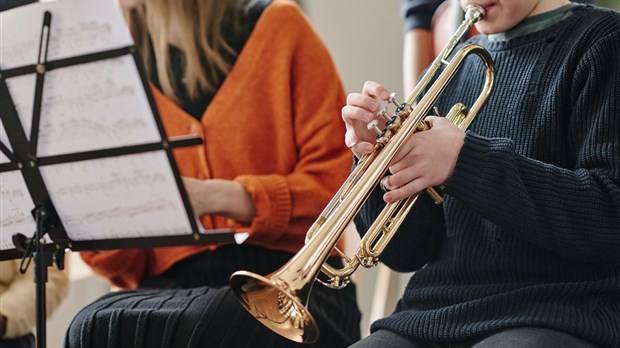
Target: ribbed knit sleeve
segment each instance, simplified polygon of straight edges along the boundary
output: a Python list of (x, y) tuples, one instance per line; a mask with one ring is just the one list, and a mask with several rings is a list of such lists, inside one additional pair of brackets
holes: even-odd
[[(485, 138), (472, 133), (468, 134), (448, 191), (457, 198), (467, 202), (469, 207), (507, 232), (579, 262), (620, 265), (620, 162), (620, 64), (617, 57), (620, 50), (620, 29), (611, 33), (596, 39), (578, 63), (573, 80), (568, 84), (572, 87), (564, 91), (570, 98), (569, 115), (554, 115), (566, 119), (567, 142), (563, 144), (551, 138), (540, 139), (539, 150), (566, 151), (571, 166), (565, 167), (544, 163), (517, 153), (514, 140), (504, 138)], [(527, 112), (556, 114), (557, 109), (523, 110)], [(534, 123), (528, 126), (534, 128), (538, 125)]]
[[(397, 230), (384, 251), (380, 256), (380, 261), (394, 270), (401, 272), (412, 272), (423, 266), (436, 256), (443, 240), (445, 225), (442, 208), (434, 203), (426, 193), (422, 193), (416, 201), (410, 213), (405, 219), (401, 228)], [(359, 234), (363, 237), (377, 218), (386, 205), (382, 197), (384, 192), (377, 188), (355, 218), (355, 223)]]
[[(421, 248), (412, 244), (415, 235), (445, 225), (441, 247), (425, 266), (415, 271), (393, 315), (373, 323), (371, 330), (387, 329), (420, 341), (457, 342), (513, 327), (542, 327), (563, 331), (603, 347), (620, 348), (620, 140), (620, 13), (591, 6), (580, 6), (558, 22), (538, 31), (510, 38), (477, 36), (470, 40), (485, 47), (495, 63), (495, 85), (491, 96), (469, 127), (452, 176), (446, 184), (446, 200), (442, 205), (444, 220), (438, 215), (429, 218), (427, 210), (414, 211), (393, 242), (385, 260), (405, 269), (399, 262), (419, 262), (409, 254)], [(465, 61), (459, 73), (437, 101), (438, 110), (447, 110), (458, 101), (470, 106), (483, 86), (484, 75), (478, 59), (472, 56)], [(375, 196), (370, 208), (380, 205), (380, 196)], [(421, 201), (418, 209), (426, 209)]]
[(401, 15), (404, 20), (404, 30), (406, 31), (419, 28), (430, 30), (431, 28), (432, 17), (437, 9), (445, 0), (402, 0), (401, 11)]
[[(273, 3), (263, 16), (261, 24), (270, 23), (259, 28), (270, 33), (261, 32), (263, 38), (277, 38), (283, 53), (271, 54), (265, 58), (265, 65), (273, 66), (271, 76), (263, 74), (262, 88), (272, 95), (287, 98), (276, 104), (262, 106), (261, 117), (265, 124), (273, 124), (274, 130), (265, 129), (279, 148), (266, 149), (257, 155), (264, 161), (263, 167), (268, 168), (287, 160), (295, 166), (267, 174), (248, 173), (235, 178), (253, 198), (257, 213), (248, 230), (252, 234), (247, 242), (270, 243), (275, 240), (302, 241), (308, 228), (324, 208), (346, 178), (351, 164), (351, 158), (343, 141), (344, 127), (340, 115), (340, 109), (345, 103), (344, 89), (328, 51), (303, 14), (295, 5), (285, 2)], [(249, 141), (256, 143), (259, 139), (247, 140), (242, 144), (252, 146), (257, 153), (263, 144), (249, 145)], [(277, 158), (278, 152), (285, 152), (289, 158)], [(272, 42), (262, 42), (263, 46), (271, 48)], [(231, 227), (244, 228), (235, 222)], [(272, 97), (265, 102), (275, 102)]]
[(136, 288), (146, 275), (146, 267), (148, 263), (148, 256), (149, 250), (118, 250), (98, 252), (82, 252), (80, 255), (85, 262), (98, 274), (107, 278), (113, 285), (123, 288)]

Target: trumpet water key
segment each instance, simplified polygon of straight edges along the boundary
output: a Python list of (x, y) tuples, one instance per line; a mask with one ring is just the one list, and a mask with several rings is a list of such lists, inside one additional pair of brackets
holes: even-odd
[[(351, 276), (359, 266), (370, 267), (377, 264), (381, 254), (400, 226), (416, 201), (417, 195), (387, 205), (365, 234), (355, 255), (350, 258), (335, 247), (345, 230), (377, 187), (389, 168), (389, 164), (411, 135), (428, 128), (424, 120), (440, 95), (462, 65), (465, 58), (473, 54), (481, 59), (485, 75), (485, 81), (481, 92), (469, 110), (462, 103), (457, 103), (446, 116), (462, 130), (467, 128), (490, 95), (494, 78), (493, 62), (488, 53), (483, 47), (475, 44), (466, 44), (452, 55), (454, 49), (475, 22), (484, 19), (484, 10), (481, 6), (471, 5), (466, 8), (465, 19), (405, 101), (401, 104), (392, 95), (389, 101), (397, 106), (394, 114), (384, 111), (377, 116), (387, 118), (386, 129), (380, 129), (376, 120), (369, 124), (369, 129), (375, 129), (378, 133), (375, 148), (370, 154), (362, 157), (353, 171), (307, 233), (305, 246), (286, 264), (268, 276), (263, 276), (245, 271), (235, 272), (231, 277), (231, 288), (245, 309), (263, 324), (280, 335), (296, 342), (315, 343), (319, 335), (319, 330), (313, 317), (306, 307), (311, 289), (321, 271), (328, 277), (323, 284), (335, 288), (341, 288), (347, 285)], [(326, 260), (334, 252), (339, 253), (345, 261), (344, 267), (337, 269), (327, 264)], [(438, 204), (443, 201), (441, 189), (427, 188), (427, 192)]]

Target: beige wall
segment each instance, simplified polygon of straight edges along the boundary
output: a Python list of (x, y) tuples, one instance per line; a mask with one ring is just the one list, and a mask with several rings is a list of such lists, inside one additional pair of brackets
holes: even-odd
[(347, 92), (359, 91), (366, 80), (375, 80), (382, 83), (389, 89), (402, 95), (402, 42), (403, 38), (402, 21), (399, 14), (400, 0), (302, 0), (301, 4), (313, 25), (326, 44), (335, 62), (343, 80)]

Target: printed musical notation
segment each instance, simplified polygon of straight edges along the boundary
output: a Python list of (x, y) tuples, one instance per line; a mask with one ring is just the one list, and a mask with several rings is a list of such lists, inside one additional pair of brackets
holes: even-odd
[(27, 6), (18, 10), (0, 12), (0, 31), (11, 35), (2, 35), (2, 48), (0, 52), (0, 66), (3, 70), (37, 63), (40, 34), (44, 11), (50, 11), (52, 15), (48, 61), (118, 48), (130, 46), (133, 42), (128, 32), (120, 10), (115, 3), (108, 0), (101, 1), (64, 0)]
[(46, 166), (42, 167), (41, 171), (59, 216), (71, 240), (111, 239), (137, 237), (186, 234), (191, 233), (191, 227), (166, 155), (162, 150), (140, 154)]
[(29, 194), (27, 187), (20, 172), (18, 171), (0, 173), (0, 250), (11, 249), (15, 247), (12, 241), (12, 235), (19, 232), (29, 237), (36, 229), (36, 225), (34, 219), (30, 213), (34, 206)]
[[(46, 76), (43, 94), (39, 132), (38, 157), (71, 153), (77, 150), (85, 151), (157, 142), (162, 141), (135, 64), (131, 55), (73, 66), (50, 71)], [(35, 79), (33, 74), (7, 79), (7, 84), (26, 134), (30, 134)]]
[[(109, 40), (109, 36), (112, 31), (109, 23), (102, 23), (94, 20), (87, 22), (77, 22), (75, 26), (64, 28), (58, 28), (53, 26), (50, 34), (51, 42), (48, 57), (58, 57), (67, 56), (62, 52), (80, 52), (82, 47), (94, 45), (105, 47)], [(8, 46), (2, 56), (8, 62), (6, 67), (13, 67), (29, 61), (34, 65), (36, 57), (40, 36), (37, 32), (21, 41)]]
[[(69, 238), (75, 241), (192, 234), (190, 217), (183, 203), (170, 160), (164, 150), (145, 153), (38, 166), (51, 200)], [(159, 142), (162, 137), (136, 64), (130, 54), (124, 56), (49, 70), (45, 74), (36, 156), (41, 157)], [(0, 36), (0, 69), (5, 70), (37, 63), (41, 25), (45, 10), (52, 13), (48, 61), (132, 46), (133, 42), (116, 2), (108, 0), (64, 0), (51, 2), (39, 2), (0, 13), (0, 32), (11, 34)], [(32, 233), (36, 227), (30, 214), (33, 204), (20, 172), (1, 172), (2, 190), (1, 232), (0, 248), (13, 248), (11, 237), (14, 232)], [(36, 77), (34, 73), (6, 78), (7, 85), (25, 134), (30, 137), (31, 131)], [(0, 140), (9, 145), (3, 128)]]

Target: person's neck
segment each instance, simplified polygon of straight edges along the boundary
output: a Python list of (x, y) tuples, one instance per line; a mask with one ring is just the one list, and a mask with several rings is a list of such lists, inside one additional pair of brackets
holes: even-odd
[(537, 15), (557, 9), (566, 5), (570, 3), (570, 1), (568, 0), (548, 0), (546, 1), (542, 0), (544, 1), (539, 1), (537, 5), (536, 5), (528, 16), (529, 17), (531, 17)]

